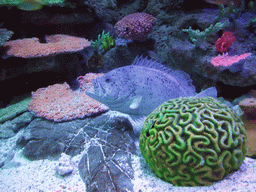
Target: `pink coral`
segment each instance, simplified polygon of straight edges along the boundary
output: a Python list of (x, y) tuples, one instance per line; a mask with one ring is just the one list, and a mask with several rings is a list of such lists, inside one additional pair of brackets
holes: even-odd
[(79, 51), (91, 45), (90, 41), (87, 40), (83, 38), (72, 36), (60, 34), (56, 34), (56, 35), (47, 36), (45, 37), (46, 43), (40, 43), (39, 39), (34, 37), (35, 38), (28, 38), (15, 40), (6, 42), (3, 46), (8, 49), (6, 55), (8, 56), (12, 56), (26, 58), (31, 58), (45, 56), (53, 55), (61, 53), (67, 53)]
[(227, 54), (222, 55), (211, 58), (211, 63), (215, 66), (222, 66), (226, 67), (238, 62), (243, 59), (244, 59), (252, 54), (250, 53), (246, 53), (241, 55), (230, 56)]
[(108, 107), (89, 97), (83, 92), (76, 92), (70, 89), (69, 85), (66, 83), (62, 84), (57, 84), (49, 86), (46, 88), (39, 88), (36, 92), (32, 92), (32, 101), (29, 103), (28, 110), (33, 112), (39, 117), (43, 117), (49, 120), (52, 120), (57, 122), (75, 119), (76, 118), (83, 118), (87, 116), (91, 116), (98, 113), (106, 112), (108, 109)]
[(227, 31), (225, 32), (224, 32), (222, 36), (216, 41), (215, 46), (217, 51), (223, 53), (221, 52), (226, 52), (228, 49), (236, 39), (234, 35), (234, 33)]
[(127, 39), (138, 41), (143, 41), (152, 30), (156, 22), (156, 18), (153, 16), (149, 14), (145, 13), (134, 13), (126, 16), (115, 24), (115, 33), (120, 37)]

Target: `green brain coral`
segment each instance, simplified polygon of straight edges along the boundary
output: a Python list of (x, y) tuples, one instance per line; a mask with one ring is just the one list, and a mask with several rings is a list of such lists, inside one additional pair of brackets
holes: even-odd
[(145, 121), (140, 136), (140, 149), (151, 170), (160, 178), (176, 186), (197, 186), (210, 185), (214, 182), (221, 180), (230, 173), (239, 169), (245, 158), (247, 147), (247, 139), (243, 123), (240, 118), (233, 113), (233, 111), (217, 100), (211, 97), (198, 98), (194, 97), (188, 98), (181, 98), (169, 100), (161, 105), (150, 114)]

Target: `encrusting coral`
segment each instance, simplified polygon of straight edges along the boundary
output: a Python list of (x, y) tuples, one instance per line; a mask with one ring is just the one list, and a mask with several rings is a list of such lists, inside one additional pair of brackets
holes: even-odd
[(24, 58), (31, 58), (54, 55), (61, 53), (69, 53), (76, 52), (82, 50), (87, 47), (91, 46), (91, 42), (83, 38), (72, 36), (60, 34), (56, 34), (56, 35), (45, 36), (46, 43), (40, 43), (39, 39), (34, 37), (35, 38), (28, 38), (9, 41), (4, 44), (4, 47), (8, 49), (6, 53), (6, 56), (12, 56)]
[[(56, 84), (49, 86), (46, 88), (39, 88), (36, 92), (32, 92), (32, 100), (28, 106), (28, 110), (34, 113), (38, 117), (43, 117), (49, 120), (52, 120), (58, 122), (76, 119), (77, 118), (82, 118), (90, 116), (108, 111), (108, 107), (95, 100), (88, 96), (83, 92), (73, 91), (66, 82), (62, 84)], [(91, 82), (90, 81), (96, 76), (91, 75), (87, 78), (87, 87), (84, 82), (83, 86), (90, 90), (90, 86)]]
[(140, 136), (140, 149), (151, 170), (159, 177), (164, 180), (171, 183), (176, 186), (198, 186), (209, 185), (222, 179), (230, 173), (239, 169), (245, 158), (247, 147), (247, 139), (242, 120), (237, 116), (228, 107), (212, 97), (204, 97), (202, 98), (191, 97), (183, 98), (173, 99), (163, 103), (149, 115), (144, 123)]

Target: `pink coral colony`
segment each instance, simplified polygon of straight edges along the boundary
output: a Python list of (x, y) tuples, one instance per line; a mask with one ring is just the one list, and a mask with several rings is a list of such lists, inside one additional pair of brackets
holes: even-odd
[(229, 56), (227, 52), (226, 54), (221, 55), (211, 58), (211, 63), (215, 66), (222, 66), (226, 67), (238, 62), (243, 59), (244, 59), (252, 54), (250, 53), (245, 53), (241, 55)]
[(30, 58), (53, 55), (61, 53), (67, 53), (76, 52), (81, 50), (91, 45), (90, 41), (87, 40), (83, 38), (72, 36), (60, 34), (56, 34), (56, 35), (45, 36), (46, 43), (40, 43), (39, 39), (34, 37), (35, 38), (28, 38), (15, 40), (6, 42), (4, 45), (4, 47), (8, 48), (6, 55), (8, 56), (12, 56), (24, 58)]
[[(83, 92), (73, 91), (66, 82), (62, 84), (56, 84), (49, 86), (45, 88), (41, 88), (34, 92), (32, 92), (32, 100), (28, 106), (28, 110), (34, 112), (35, 115), (39, 117), (43, 117), (49, 120), (52, 120), (57, 122), (75, 119), (76, 118), (82, 118), (90, 116), (107, 111), (108, 107), (102, 104), (88, 96)], [(90, 74), (89, 77), (84, 77), (88, 80), (91, 80), (93, 76), (95, 78), (98, 74)], [(91, 82), (87, 81), (88, 85), (87, 87), (91, 86)]]

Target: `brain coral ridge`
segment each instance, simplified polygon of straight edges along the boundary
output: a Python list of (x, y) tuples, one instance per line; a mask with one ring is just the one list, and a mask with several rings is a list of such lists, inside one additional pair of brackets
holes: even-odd
[(151, 169), (157, 176), (170, 183), (177, 186), (197, 186), (210, 185), (214, 182), (221, 180), (230, 173), (239, 169), (245, 157), (247, 149), (247, 139), (241, 118), (234, 114), (232, 110), (212, 97), (198, 98), (190, 98), (181, 98), (169, 100), (161, 105), (150, 114), (144, 123), (140, 138), (140, 149), (146, 161), (148, 162)]

